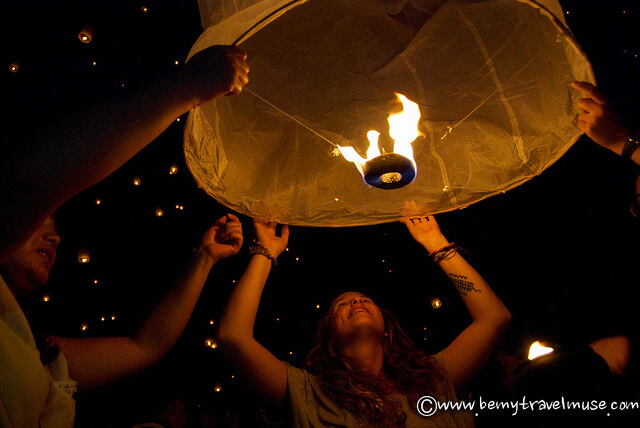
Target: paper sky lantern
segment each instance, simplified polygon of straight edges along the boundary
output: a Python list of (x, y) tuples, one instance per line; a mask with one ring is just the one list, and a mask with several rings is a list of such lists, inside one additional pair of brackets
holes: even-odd
[[(421, 216), (462, 208), (526, 182), (560, 158), (581, 135), (576, 126), (578, 92), (569, 88), (572, 80), (594, 81), (590, 64), (567, 28), (557, 0), (426, 1), (270, 0), (221, 1), (199, 0), (205, 31), (192, 48), (190, 55), (216, 44), (237, 44), (248, 52), (251, 79), (239, 96), (223, 97), (192, 110), (185, 129), (185, 158), (199, 186), (225, 206), (247, 215), (303, 226), (354, 226), (395, 221), (404, 216)], [(416, 105), (419, 115), (414, 139), (409, 145), (414, 157), (415, 176), (401, 186), (376, 187), (364, 178), (365, 170), (344, 157), (346, 152), (365, 160), (370, 149), (382, 154), (393, 153), (397, 143), (389, 117), (407, 109), (397, 93)], [(380, 181), (398, 182), (404, 178), (403, 171), (377, 172)], [(379, 133), (368, 138), (370, 130)]]
[(535, 342), (531, 344), (528, 355), (528, 360), (532, 360), (544, 355), (546, 355), (553, 352), (554, 350), (553, 348), (544, 346), (538, 341)]
[(79, 40), (83, 43), (87, 44), (90, 43), (93, 37), (94, 33), (94, 27), (90, 26), (85, 26), (78, 35)]
[(89, 250), (85, 247), (80, 247), (78, 251), (78, 255), (77, 260), (79, 263), (84, 264), (89, 263), (90, 259)]
[(442, 306), (442, 302), (441, 301), (438, 297), (434, 296), (433, 295), (430, 299), (430, 302), (432, 306), (434, 309), (438, 309)]

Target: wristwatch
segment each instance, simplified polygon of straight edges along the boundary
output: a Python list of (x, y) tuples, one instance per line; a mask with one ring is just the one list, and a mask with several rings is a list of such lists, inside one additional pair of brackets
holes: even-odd
[(632, 155), (635, 151), (640, 145), (640, 138), (638, 138), (638, 132), (634, 132), (626, 141), (621, 154), (622, 158), (630, 160)]

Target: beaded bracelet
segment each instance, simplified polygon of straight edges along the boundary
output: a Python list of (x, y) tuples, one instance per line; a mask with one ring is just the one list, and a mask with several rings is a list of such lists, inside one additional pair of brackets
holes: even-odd
[(268, 249), (261, 244), (257, 242), (254, 242), (249, 248), (249, 254), (252, 255), (261, 255), (271, 260), (272, 266), (274, 266), (277, 264), (277, 260), (272, 256)]
[(446, 260), (452, 257), (459, 251), (466, 253), (468, 252), (454, 243), (452, 243), (445, 246), (440, 249), (433, 252), (429, 253), (429, 257), (436, 263), (441, 261)]

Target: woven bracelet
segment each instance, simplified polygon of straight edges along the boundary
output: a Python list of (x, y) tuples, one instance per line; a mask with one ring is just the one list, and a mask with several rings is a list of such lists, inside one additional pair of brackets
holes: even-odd
[(453, 243), (452, 243), (445, 246), (440, 249), (433, 252), (429, 253), (429, 257), (436, 263), (450, 258), (454, 256), (459, 250), (465, 253), (469, 252)]
[(274, 266), (277, 264), (277, 260), (272, 256), (268, 249), (261, 244), (257, 242), (254, 242), (249, 248), (249, 254), (252, 255), (261, 255), (271, 260), (272, 265)]

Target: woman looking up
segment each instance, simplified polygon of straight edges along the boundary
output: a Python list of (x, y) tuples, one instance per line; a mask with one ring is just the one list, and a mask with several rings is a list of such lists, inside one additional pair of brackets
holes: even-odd
[(307, 357), (307, 370), (297, 369), (278, 359), (253, 338), (253, 329), (260, 298), (269, 272), (277, 257), (286, 248), (289, 232), (285, 225), (279, 237), (276, 233), (276, 224), (254, 221), (257, 243), (251, 252), (253, 256), (244, 274), (229, 299), (219, 323), (218, 337), (220, 348), (250, 388), (269, 405), (288, 408), (294, 426), (308, 427), (327, 426), (473, 426), (473, 419), (467, 411), (437, 410), (431, 417), (421, 416), (418, 409), (428, 413), (433, 402), (419, 399), (424, 396), (432, 396), (437, 402), (457, 401), (457, 396), (467, 397), (471, 380), (487, 361), (511, 317), (507, 309), (482, 278), (443, 236), (434, 217), (402, 220), (414, 239), (423, 246), (449, 277), (461, 296), (472, 318), (472, 323), (454, 339), (452, 343), (434, 357), (420, 351), (403, 332), (391, 313), (378, 307), (371, 299), (360, 293), (351, 291), (336, 297), (319, 324), (313, 349)]

